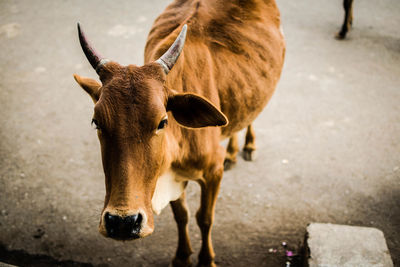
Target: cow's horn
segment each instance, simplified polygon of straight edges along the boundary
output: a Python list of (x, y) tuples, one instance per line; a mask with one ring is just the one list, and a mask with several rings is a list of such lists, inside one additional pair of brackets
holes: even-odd
[(101, 55), (96, 52), (91, 46), (87, 40), (87, 39), (84, 33), (81, 29), (79, 22), (77, 25), (79, 37), (79, 39), (82, 49), (86, 56), (89, 62), (96, 71), (97, 72), (98, 72), (101, 66), (108, 62), (108, 60), (101, 57)]
[(178, 58), (184, 46), (186, 35), (187, 29), (187, 25), (185, 24), (182, 29), (178, 36), (174, 42), (170, 47), (156, 62), (162, 66), (166, 74), (168, 74), (170, 70), (171, 70)]

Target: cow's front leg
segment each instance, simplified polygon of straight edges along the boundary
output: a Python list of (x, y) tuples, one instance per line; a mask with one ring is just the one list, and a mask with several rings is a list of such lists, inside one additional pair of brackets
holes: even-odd
[(224, 158), (222, 157), (219, 163), (215, 165), (207, 174), (206, 172), (204, 179), (199, 182), (201, 186), (201, 204), (199, 209), (196, 215), (197, 222), (201, 231), (202, 237), (202, 244), (199, 256), (198, 266), (215, 267), (214, 259), (215, 255), (212, 244), (211, 235), (211, 228), (213, 223), (215, 207), (217, 197), (219, 190), (220, 182), (222, 178), (223, 174), (223, 162)]
[(185, 193), (184, 191), (182, 195), (178, 200), (169, 202), (170, 203), (178, 229), (178, 246), (175, 257), (172, 262), (172, 267), (186, 267), (191, 266), (190, 254), (192, 254), (192, 250), (189, 236), (188, 231), (188, 227), (189, 211), (187, 206)]

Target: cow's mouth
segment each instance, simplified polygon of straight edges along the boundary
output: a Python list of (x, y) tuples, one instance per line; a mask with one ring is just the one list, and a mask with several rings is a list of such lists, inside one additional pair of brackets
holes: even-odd
[(139, 234), (131, 234), (127, 237), (128, 236), (111, 236), (109, 235), (108, 237), (115, 240), (122, 241), (130, 241), (141, 238)]

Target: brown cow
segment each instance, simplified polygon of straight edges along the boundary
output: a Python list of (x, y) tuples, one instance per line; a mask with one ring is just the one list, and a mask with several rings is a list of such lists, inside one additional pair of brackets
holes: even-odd
[(343, 39), (345, 39), (347, 33), (350, 29), (352, 25), (353, 19), (353, 0), (344, 0), (343, 5), (343, 7), (345, 11), (345, 15), (343, 24), (341, 30), (336, 34), (336, 38), (340, 40)]
[[(175, 0), (156, 20), (149, 35), (145, 51), (145, 65), (140, 67), (134, 65), (124, 66), (101, 58), (88, 43), (84, 34), (79, 30), (81, 45), (89, 61), (98, 74), (101, 82), (75, 75), (75, 79), (92, 98), (95, 103), (93, 123), (98, 130), (105, 176), (106, 194), (99, 229), (104, 236), (124, 240), (147, 236), (154, 231), (153, 212), (158, 213), (170, 202), (178, 227), (179, 237), (177, 252), (173, 260), (173, 266), (189, 266), (192, 251), (188, 234), (188, 213), (184, 190), (188, 181), (197, 181), (201, 188), (201, 204), (196, 216), (202, 235), (202, 243), (198, 266), (215, 266), (211, 235), (216, 199), (224, 169), (224, 160), (229, 165), (235, 161), (238, 150), (236, 132), (248, 126), (244, 150), (247, 159), (251, 159), (254, 148), (254, 134), (251, 124), (272, 96), (282, 70), (285, 48), (284, 38), (280, 28), (280, 14), (274, 0), (236, 0), (232, 1), (214, 0)], [(221, 139), (231, 137), (227, 151), (220, 145)]]

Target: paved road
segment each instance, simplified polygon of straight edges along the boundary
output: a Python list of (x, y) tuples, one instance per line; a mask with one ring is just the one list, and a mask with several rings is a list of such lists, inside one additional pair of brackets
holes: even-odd
[[(396, 266), (400, 264), (400, 85), (400, 2), (396, 0), (356, 1), (354, 27), (346, 41), (338, 41), (333, 38), (341, 23), (343, 15), (341, 1), (283, 1), (278, 1), (281, 9), (284, 29), (287, 40), (287, 55), (284, 71), (276, 93), (268, 106), (255, 122), (258, 145), (258, 158), (251, 163), (240, 160), (235, 168), (225, 174), (217, 206), (213, 236), (218, 263), (222, 266), (280, 266), (284, 260), (280, 243), (285, 241), (294, 248), (302, 241), (307, 224), (311, 222), (325, 222), (378, 227), (385, 235)], [(152, 22), (169, 2), (162, 0), (134, 1), (104, 1), (50, 0), (20, 1), (2, 0), (0, 5), (0, 243), (3, 249), (46, 255), (57, 260), (68, 260), (104, 266), (167, 266), (174, 253), (176, 240), (176, 227), (168, 207), (156, 220), (155, 233), (146, 239), (124, 243), (104, 239), (96, 231), (105, 191), (98, 140), (90, 124), (93, 109), (91, 99), (73, 82), (72, 73), (97, 77), (79, 48), (75, 22), (80, 21), (96, 47), (102, 54), (123, 64), (142, 64), (145, 39)], [(198, 205), (199, 187), (192, 183), (189, 187), (189, 202), (193, 215)], [(192, 214), (190, 228), (194, 249), (198, 254), (200, 236)], [(270, 247), (279, 249), (277, 253), (269, 253)]]

